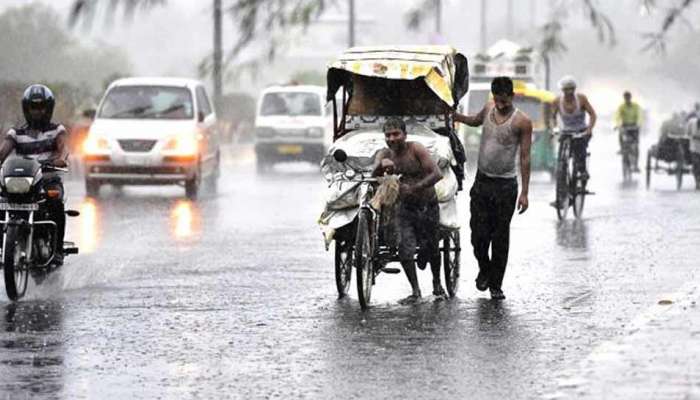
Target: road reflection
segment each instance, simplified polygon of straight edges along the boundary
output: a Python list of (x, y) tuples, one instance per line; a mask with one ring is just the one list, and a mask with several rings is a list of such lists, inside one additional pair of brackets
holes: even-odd
[(33, 398), (44, 395), (59, 393), (63, 387), (64, 364), (62, 331), (63, 307), (61, 303), (54, 301), (31, 301), (33, 302), (11, 303), (5, 305), (1, 329), (4, 333), (0, 342), (2, 349), (0, 353), (0, 366), (3, 375), (0, 381), (0, 398), (21, 398)]
[(80, 206), (80, 216), (78, 217), (80, 220), (80, 241), (78, 245), (81, 253), (89, 254), (95, 251), (99, 242), (100, 230), (100, 215), (98, 205), (94, 199), (90, 198), (85, 198)]
[[(436, 397), (456, 398), (472, 396), (475, 389), (463, 376), (471, 376), (473, 380), (486, 382), (491, 372), (481, 367), (488, 360), (497, 359), (504, 368), (520, 368), (527, 363), (539, 341), (515, 315), (507, 304), (481, 298), (474, 301), (453, 300), (440, 302), (429, 301), (413, 306), (399, 306), (373, 307), (367, 312), (360, 311), (354, 299), (338, 301), (331, 311), (332, 320), (321, 334), (321, 352), (326, 356), (322, 369), (332, 384), (322, 393), (331, 397), (351, 398), (372, 393), (374, 398), (398, 398), (407, 388), (416, 389), (429, 386)], [(364, 373), (373, 371), (372, 379), (367, 381)], [(523, 381), (529, 378), (523, 373)]]
[(172, 205), (170, 214), (171, 228), (171, 233), (174, 238), (179, 241), (189, 241), (198, 238), (201, 233), (201, 214), (199, 206), (194, 202), (186, 200), (179, 200)]
[(567, 248), (585, 250), (589, 250), (588, 231), (585, 221), (578, 219), (571, 220), (566, 220), (558, 222), (558, 225), (556, 229), (556, 236), (557, 244), (562, 247)]

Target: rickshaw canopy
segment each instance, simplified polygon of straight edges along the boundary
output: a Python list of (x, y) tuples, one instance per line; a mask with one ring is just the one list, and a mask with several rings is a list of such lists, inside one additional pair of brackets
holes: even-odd
[(455, 107), (463, 95), (467, 93), (469, 84), (469, 73), (467, 59), (450, 46), (383, 46), (379, 47), (354, 47), (349, 49), (328, 67), (327, 82), (327, 101), (333, 100), (340, 87), (344, 86), (352, 94), (354, 81), (351, 77), (357, 76), (387, 80), (422, 81), (436, 97), (450, 107)]

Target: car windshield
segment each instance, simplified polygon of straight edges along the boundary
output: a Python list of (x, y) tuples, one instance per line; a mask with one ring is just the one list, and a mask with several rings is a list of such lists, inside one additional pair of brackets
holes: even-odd
[(118, 86), (109, 91), (98, 114), (98, 118), (116, 119), (193, 119), (193, 105), (191, 93), (189, 89), (181, 87), (155, 86)]
[(303, 92), (269, 92), (263, 96), (260, 114), (264, 116), (282, 115), (283, 116), (318, 116), (322, 115), (321, 102), (319, 95), (315, 93)]
[(513, 101), (513, 105), (521, 111), (525, 113), (532, 121), (536, 122), (542, 120), (543, 108), (542, 103), (537, 99), (520, 96), (516, 96)]

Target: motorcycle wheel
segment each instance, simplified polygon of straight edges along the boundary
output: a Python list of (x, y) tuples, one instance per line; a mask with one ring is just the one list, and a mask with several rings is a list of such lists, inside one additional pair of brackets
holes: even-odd
[(23, 253), (26, 246), (26, 239), (20, 236), (19, 227), (13, 226), (8, 226), (5, 238), (5, 247), (3, 257), (3, 263), (5, 286), (7, 295), (10, 300), (16, 301), (23, 297), (27, 289), (28, 277), (28, 268)]
[(357, 230), (353, 258), (353, 262), (356, 269), (356, 275), (358, 298), (362, 309), (365, 310), (369, 307), (373, 282), (373, 271), (371, 239), (370, 237), (371, 215), (369, 211), (364, 209), (359, 212), (358, 217)]

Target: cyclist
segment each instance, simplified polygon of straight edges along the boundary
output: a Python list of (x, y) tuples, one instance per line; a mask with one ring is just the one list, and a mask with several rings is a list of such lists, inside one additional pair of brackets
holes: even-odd
[(623, 135), (623, 129), (626, 134), (630, 135), (633, 141), (634, 157), (636, 161), (635, 165), (632, 166), (634, 172), (639, 172), (638, 161), (639, 163), (639, 135), (642, 118), (642, 111), (640, 106), (636, 103), (632, 101), (632, 97), (630, 91), (625, 91), (623, 95), (624, 101), (618, 108), (615, 114), (615, 126), (619, 133), (619, 138), (620, 148), (622, 151)]
[[(552, 117), (557, 125), (557, 116), (559, 116), (559, 126), (562, 131), (579, 132), (585, 132), (585, 136), (572, 140), (571, 146), (577, 168), (576, 169), (581, 172), (581, 177), (584, 181), (590, 178), (586, 166), (586, 162), (588, 143), (592, 136), (592, 132), (597, 120), (597, 116), (595, 111), (587, 98), (584, 94), (576, 92), (577, 84), (575, 79), (571, 76), (565, 76), (559, 82), (559, 87), (563, 94), (556, 98), (554, 110)], [(588, 114), (588, 122), (586, 122), (586, 114)]]

